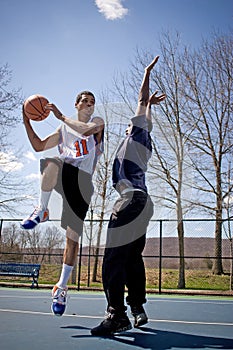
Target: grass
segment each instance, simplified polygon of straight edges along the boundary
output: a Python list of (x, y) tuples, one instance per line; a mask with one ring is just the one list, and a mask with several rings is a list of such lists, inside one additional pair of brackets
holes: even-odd
[[(190, 269), (185, 271), (186, 289), (197, 290), (215, 290), (228, 291), (230, 284), (230, 275), (213, 275), (211, 271), (207, 269), (201, 270), (192, 270)], [(39, 284), (50, 284), (52, 285), (56, 283), (60, 275), (62, 265), (43, 264), (40, 271)], [(161, 289), (177, 289), (179, 272), (175, 269), (163, 269), (161, 278), (162, 282)], [(147, 289), (153, 290), (159, 288), (159, 270), (155, 268), (146, 268), (147, 285)], [(82, 266), (81, 272), (81, 276), (80, 287), (87, 287), (88, 275), (87, 266)], [(98, 288), (102, 289), (101, 271), (99, 268), (97, 279), (97, 281), (93, 282), (90, 276), (90, 288)], [(29, 279), (22, 279), (18, 278), (13, 280), (12, 278), (5, 278), (4, 277), (4, 281), (13, 281), (26, 282), (31, 283)], [(70, 280), (70, 286), (72, 284)], [(73, 285), (77, 285), (77, 283)]]
[[(213, 275), (210, 270), (186, 270), (185, 275), (186, 289), (201, 290), (229, 290), (230, 282), (230, 275)], [(179, 274), (178, 270), (168, 269), (162, 269), (162, 289), (177, 289)], [(159, 271), (155, 269), (146, 269), (147, 279), (147, 288), (158, 288), (159, 280)]]

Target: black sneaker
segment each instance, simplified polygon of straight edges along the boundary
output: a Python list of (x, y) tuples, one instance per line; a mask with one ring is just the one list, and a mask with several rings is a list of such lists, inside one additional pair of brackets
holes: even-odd
[(90, 330), (92, 335), (96, 335), (105, 336), (110, 335), (128, 330), (129, 330), (133, 327), (132, 326), (129, 319), (125, 313), (120, 315), (113, 314), (109, 312), (108, 312), (104, 320), (105, 321), (102, 321), (100, 325)]
[(148, 323), (148, 318), (143, 307), (141, 306), (131, 306), (131, 312), (134, 318), (134, 327), (137, 328)]

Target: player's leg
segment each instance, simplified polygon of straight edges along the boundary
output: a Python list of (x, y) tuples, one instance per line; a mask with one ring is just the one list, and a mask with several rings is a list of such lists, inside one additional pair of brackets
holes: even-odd
[(65, 163), (63, 166), (62, 176), (63, 192), (63, 207), (61, 221), (61, 225), (66, 231), (66, 243), (63, 256), (63, 262), (62, 269), (59, 281), (57, 282), (52, 291), (53, 302), (52, 303), (52, 310), (54, 314), (60, 316), (64, 313), (66, 305), (66, 296), (68, 288), (67, 286), (69, 278), (75, 264), (79, 248), (79, 238), (82, 234), (83, 230), (83, 223), (86, 216), (93, 191), (93, 188), (91, 175), (85, 173), (71, 165)]
[(106, 297), (108, 305), (105, 319), (97, 326), (91, 329), (91, 335), (102, 335), (104, 336), (113, 334), (128, 330), (132, 328), (131, 323), (126, 313), (126, 308), (124, 304), (125, 272), (125, 267), (127, 259), (127, 247), (125, 246), (106, 248), (105, 251), (102, 269), (103, 284)]
[(41, 172), (41, 184), (40, 199), (39, 204), (34, 210), (32, 214), (20, 223), (21, 228), (26, 229), (33, 229), (37, 225), (48, 220), (49, 218), (48, 204), (52, 191), (56, 185), (61, 164), (60, 161), (55, 159), (46, 159), (41, 162), (43, 169)]
[(128, 306), (130, 304), (131, 312), (134, 318), (134, 327), (139, 327), (147, 323), (148, 319), (144, 309), (143, 305), (146, 301), (146, 279), (145, 268), (143, 259), (142, 254), (145, 246), (146, 240), (146, 235), (147, 227), (151, 218), (153, 214), (153, 204), (149, 195), (142, 195), (140, 194), (137, 198), (138, 205), (142, 205), (144, 208), (140, 215), (137, 225), (131, 227), (134, 229), (135, 233), (131, 232), (138, 238), (131, 243), (126, 273), (126, 277), (127, 281), (126, 283), (128, 290), (128, 295), (126, 299)]
[(145, 234), (134, 242), (131, 243), (131, 247), (126, 271), (127, 276), (127, 280), (126, 284), (128, 289), (128, 295), (126, 299), (128, 305), (130, 305), (131, 311), (134, 318), (134, 327), (138, 327), (147, 323), (148, 319), (144, 309), (143, 305), (146, 301), (146, 279), (144, 262), (142, 257), (142, 253), (145, 246), (146, 239), (145, 238)]
[(130, 321), (126, 313), (126, 308), (124, 302), (124, 295), (126, 280), (126, 267), (129, 254), (130, 245), (126, 240), (125, 242), (126, 231), (130, 231), (130, 228), (126, 229), (125, 226), (129, 224), (132, 218), (131, 203), (132, 196), (128, 193), (128, 197), (121, 197), (115, 202), (108, 226), (106, 245), (102, 268), (102, 278), (104, 290), (107, 301), (107, 316), (100, 324), (91, 330), (91, 334), (96, 335), (108, 335), (127, 330), (132, 328)]
[(66, 234), (66, 243), (63, 256), (63, 262), (61, 274), (59, 280), (53, 288), (52, 293), (53, 300), (52, 303), (52, 308), (51, 306), (53, 312), (56, 316), (60, 316), (64, 313), (66, 306), (67, 293), (68, 289), (67, 284), (75, 264), (78, 253), (79, 247), (79, 235), (73, 230), (69, 227), (67, 227)]

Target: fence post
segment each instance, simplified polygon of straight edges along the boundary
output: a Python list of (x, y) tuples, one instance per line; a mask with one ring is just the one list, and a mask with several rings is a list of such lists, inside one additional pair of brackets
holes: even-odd
[(88, 277), (87, 286), (90, 287), (90, 277), (91, 271), (90, 273), (91, 269), (91, 251), (92, 241), (93, 225), (93, 209), (91, 209), (90, 227), (90, 235), (88, 251)]
[(71, 282), (72, 284), (76, 284), (77, 278), (77, 257), (76, 255), (74, 265), (71, 276)]
[(161, 290), (162, 274), (162, 220), (158, 221), (160, 222), (159, 239), (159, 294), (161, 294)]
[(77, 289), (79, 292), (80, 288), (81, 272), (81, 268), (82, 252), (82, 247), (83, 239), (83, 235), (81, 235), (81, 238), (79, 252), (79, 258), (78, 273), (78, 282)]
[(1, 219), (0, 222), (0, 242), (1, 240), (1, 235), (2, 231), (3, 219)]

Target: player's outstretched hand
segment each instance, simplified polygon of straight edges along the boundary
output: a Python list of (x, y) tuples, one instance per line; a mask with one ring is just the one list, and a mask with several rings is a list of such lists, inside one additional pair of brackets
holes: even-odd
[(149, 104), (152, 105), (157, 105), (161, 103), (159, 102), (162, 102), (166, 97), (166, 96), (163, 92), (162, 94), (157, 96), (158, 91), (155, 91), (149, 98)]
[(156, 56), (153, 60), (145, 69), (145, 71), (149, 73), (153, 68), (158, 61), (159, 60), (159, 56)]

